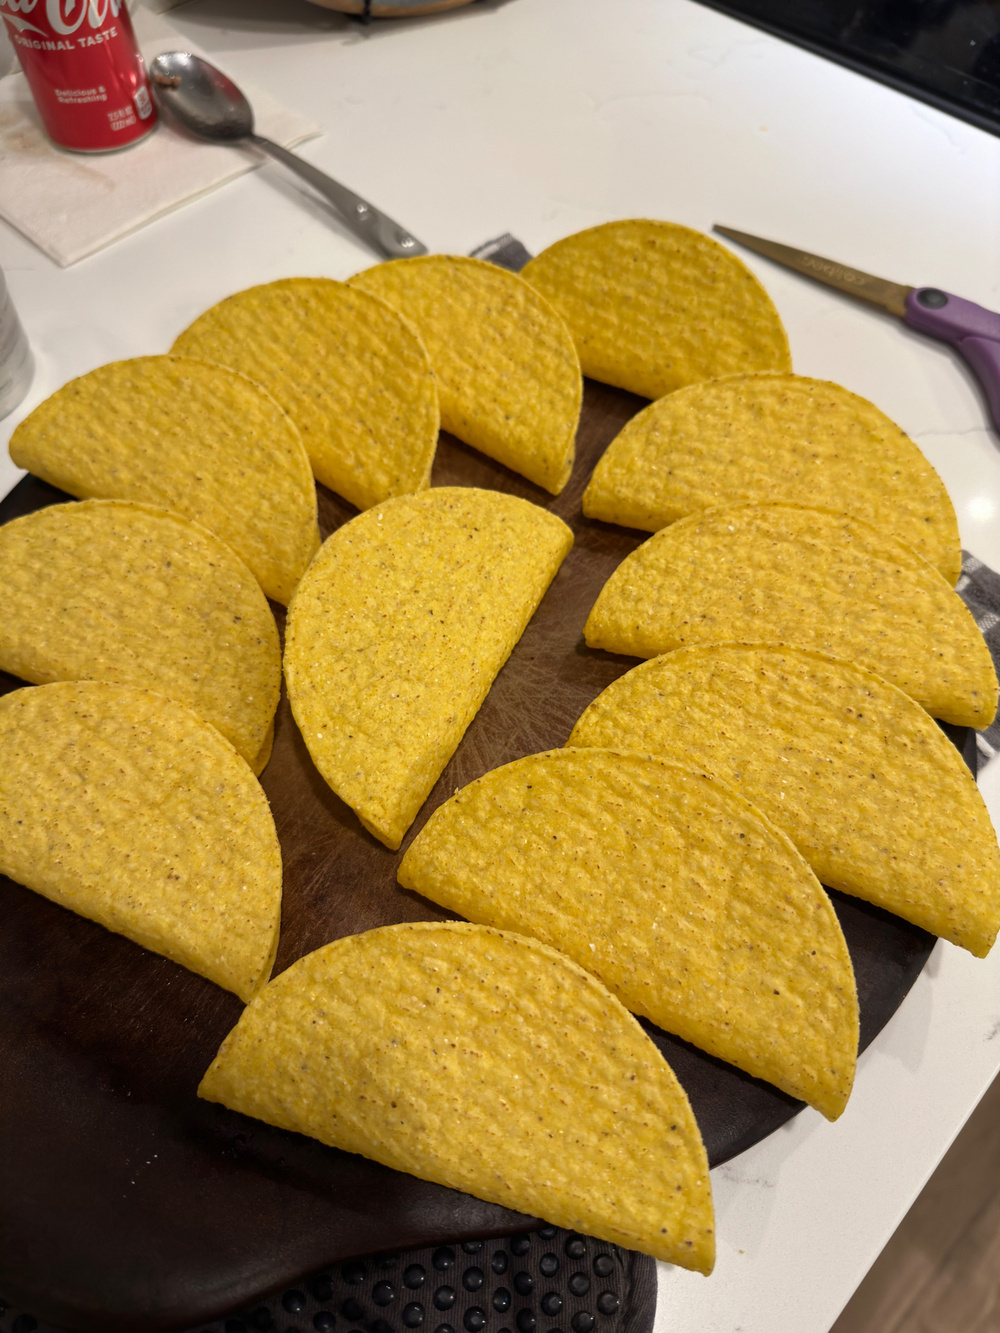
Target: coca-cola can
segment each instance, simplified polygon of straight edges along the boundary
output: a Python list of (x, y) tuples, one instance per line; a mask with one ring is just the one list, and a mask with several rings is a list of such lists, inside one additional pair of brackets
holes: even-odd
[(128, 146), (147, 134), (158, 120), (145, 68), (137, 46), (125, 0), (0, 0), (0, 11), (38, 107), (46, 131), (55, 144), (75, 151), (102, 152)]

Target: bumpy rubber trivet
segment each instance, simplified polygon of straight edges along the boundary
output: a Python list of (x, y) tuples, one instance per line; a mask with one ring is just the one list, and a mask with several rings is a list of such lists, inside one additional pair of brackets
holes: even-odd
[(648, 1257), (550, 1226), (536, 1233), (415, 1250), (389, 1256), (354, 1260), (318, 1273), (249, 1310), (191, 1333), (293, 1333), (333, 1333), (401, 1333), (414, 1328), (429, 1333), (626, 1333), (647, 1333), (652, 1328), (656, 1289), (655, 1262)]

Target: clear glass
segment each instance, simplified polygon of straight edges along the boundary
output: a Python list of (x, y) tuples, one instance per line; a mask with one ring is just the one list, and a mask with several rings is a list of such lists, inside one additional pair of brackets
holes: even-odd
[(27, 339), (12, 303), (3, 275), (0, 270), (0, 418), (5, 417), (22, 401), (30, 386), (34, 372), (34, 365)]

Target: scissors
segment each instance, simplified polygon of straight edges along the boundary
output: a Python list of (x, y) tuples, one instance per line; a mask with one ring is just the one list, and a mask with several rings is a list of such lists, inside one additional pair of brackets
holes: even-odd
[(878, 305), (920, 332), (952, 344), (968, 363), (985, 392), (995, 426), (1000, 432), (1000, 314), (965, 299), (932, 287), (909, 287), (869, 275), (836, 262), (781, 244), (717, 225), (716, 232), (776, 262), (837, 289)]

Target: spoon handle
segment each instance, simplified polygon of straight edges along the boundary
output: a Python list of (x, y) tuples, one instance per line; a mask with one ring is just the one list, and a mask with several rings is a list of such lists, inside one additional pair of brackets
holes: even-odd
[(428, 249), (406, 230), (372, 205), (303, 159), (263, 136), (252, 134), (248, 140), (310, 184), (331, 206), (344, 225), (376, 251), (390, 259), (424, 255)]

